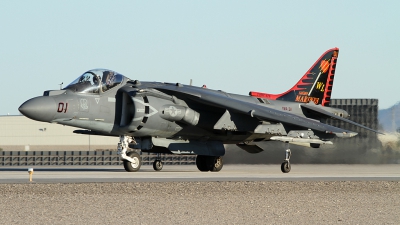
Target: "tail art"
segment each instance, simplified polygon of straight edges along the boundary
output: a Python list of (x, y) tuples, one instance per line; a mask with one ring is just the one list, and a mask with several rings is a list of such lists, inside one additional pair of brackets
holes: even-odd
[(339, 48), (332, 48), (327, 51), (318, 59), (298, 82), (289, 90), (283, 93), (279, 94), (270, 94), (258, 92), (250, 92), (249, 94), (254, 97), (288, 101), (297, 102), (302, 102), (307, 103), (312, 101), (316, 104), (320, 104), (324, 106), (329, 106), (332, 91), (333, 83)]

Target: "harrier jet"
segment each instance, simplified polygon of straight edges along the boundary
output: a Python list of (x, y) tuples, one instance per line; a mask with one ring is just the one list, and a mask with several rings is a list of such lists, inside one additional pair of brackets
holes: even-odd
[(133, 172), (141, 168), (141, 157), (138, 151), (156, 153), (158, 157), (152, 165), (157, 172), (163, 168), (160, 154), (196, 155), (196, 166), (201, 171), (220, 171), (223, 166), (223, 159), (226, 145), (233, 144), (250, 153), (258, 153), (264, 150), (258, 145), (264, 141), (280, 141), (286, 143), (285, 158), (281, 166), (282, 172), (287, 173), (291, 170), (289, 144), (299, 144), (317, 148), (325, 144), (332, 144), (331, 139), (335, 137), (348, 138), (358, 135), (356, 133), (323, 123), (328, 118), (338, 119), (375, 132), (378, 132), (349, 120), (347, 111), (329, 107), (339, 49), (335, 47), (325, 52), (311, 67), (291, 89), (281, 94), (270, 94), (258, 92), (250, 92), (248, 96), (229, 93), (219, 90), (215, 90), (178, 83), (148, 82), (130, 79), (114, 71), (106, 69), (94, 69), (84, 73), (62, 90), (45, 91), (43, 95), (28, 100), (19, 107), (19, 111), (25, 116), (34, 120), (82, 128), (73, 132), (80, 134), (114, 136), (119, 137), (118, 151), (126, 171)]

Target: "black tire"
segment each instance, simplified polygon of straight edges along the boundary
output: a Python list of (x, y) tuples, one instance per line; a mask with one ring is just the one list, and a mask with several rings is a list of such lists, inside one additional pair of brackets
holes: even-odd
[(199, 155), (197, 155), (196, 160), (196, 165), (199, 170), (203, 172), (207, 172), (210, 171), (210, 168), (207, 167), (207, 156)]
[(153, 163), (153, 169), (156, 171), (161, 171), (163, 167), (163, 164), (161, 160), (155, 160)]
[(281, 165), (281, 171), (284, 173), (288, 173), (290, 172), (291, 168), (290, 162), (286, 161), (284, 161)]
[(218, 172), (222, 169), (223, 165), (223, 158), (222, 156), (219, 156), (215, 157), (210, 157), (211, 161), (212, 159), (211, 166), (212, 164), (212, 169), (209, 171), (214, 172)]
[(123, 160), (123, 164), (126, 171), (129, 172), (137, 172), (140, 168), (142, 164), (142, 160), (140, 155), (137, 152), (133, 151), (128, 153), (127, 152), (127, 156), (131, 157), (134, 161), (133, 163), (126, 160)]

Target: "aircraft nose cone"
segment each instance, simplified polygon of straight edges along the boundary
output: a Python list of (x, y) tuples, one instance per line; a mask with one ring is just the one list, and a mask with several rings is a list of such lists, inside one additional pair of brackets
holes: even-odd
[(24, 103), (20, 106), (18, 110), (25, 116), (31, 119), (44, 122), (49, 122), (54, 119), (55, 114), (57, 110), (56, 104), (53, 98), (48, 96), (41, 96), (29, 100)]

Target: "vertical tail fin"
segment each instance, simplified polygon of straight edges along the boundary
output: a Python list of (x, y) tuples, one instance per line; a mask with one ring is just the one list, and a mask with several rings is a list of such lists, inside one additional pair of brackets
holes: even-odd
[(316, 104), (320, 104), (324, 106), (329, 106), (333, 85), (334, 77), (336, 66), (339, 50), (339, 48), (333, 48), (328, 50), (324, 53), (321, 56), (292, 88), (285, 92), (280, 94), (270, 94), (258, 92), (251, 92), (249, 93), (251, 96), (276, 100), (280, 100), (298, 102), (302, 102), (307, 103), (312, 101)]

